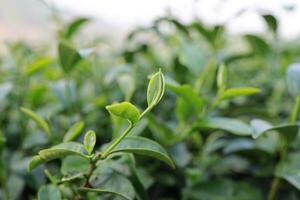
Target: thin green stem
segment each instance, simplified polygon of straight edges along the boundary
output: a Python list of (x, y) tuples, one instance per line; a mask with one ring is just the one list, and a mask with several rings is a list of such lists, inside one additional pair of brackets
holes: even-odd
[(290, 118), (290, 123), (296, 123), (300, 110), (300, 95), (298, 95), (296, 99), (296, 101), (293, 108)]
[(268, 195), (267, 200), (275, 200), (276, 198), (277, 192), (280, 186), (280, 178), (276, 177), (272, 182), (270, 191)]
[(133, 128), (134, 126), (131, 122), (129, 126), (112, 144), (108, 147), (108, 148), (101, 156), (101, 158), (106, 158), (111, 151), (124, 139)]

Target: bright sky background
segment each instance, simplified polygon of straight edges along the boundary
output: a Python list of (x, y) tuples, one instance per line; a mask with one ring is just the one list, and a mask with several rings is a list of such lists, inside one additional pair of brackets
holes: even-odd
[[(95, 19), (96, 30), (101, 30), (98, 34), (106, 34), (123, 35), (128, 31), (139, 25), (145, 25), (149, 24), (156, 18), (165, 14), (169, 11), (183, 21), (189, 21), (197, 16), (207, 24), (226, 23), (227, 31), (232, 34), (247, 33), (251, 32), (258, 33), (264, 32), (266, 28), (257, 11), (271, 13), (278, 17), (280, 24), (279, 31), (282, 38), (295, 38), (300, 36), (300, 0), (83, 0), (43, 0), (46, 2), (55, 6), (67, 16), (83, 15), (90, 16)], [(53, 34), (49, 20), (49, 9), (39, 0), (0, 0), (0, 40), (23, 39), (47, 39), (47, 35)], [(294, 5), (294, 9), (290, 12), (286, 10)], [(244, 11), (243, 13), (237, 16), (240, 11)]]

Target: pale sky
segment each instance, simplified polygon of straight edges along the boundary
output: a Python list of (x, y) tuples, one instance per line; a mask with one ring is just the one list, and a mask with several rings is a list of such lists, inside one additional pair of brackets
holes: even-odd
[[(149, 24), (156, 18), (170, 12), (181, 20), (188, 22), (196, 16), (208, 24), (226, 23), (227, 31), (232, 34), (251, 33), (262, 33), (267, 29), (257, 11), (271, 13), (278, 17), (279, 21), (279, 31), (282, 38), (286, 39), (295, 38), (300, 36), (300, 0), (147, 0), (66, 0), (43, 0), (48, 3), (55, 6), (67, 16), (85, 15), (94, 18), (94, 22), (101, 30), (101, 34), (110, 34), (113, 30), (115, 34), (125, 35), (127, 31), (139, 25), (145, 25)], [(39, 0), (0, 0), (0, 41), (7, 40), (23, 39), (36, 40), (48, 40), (49, 34), (53, 34), (49, 20), (49, 9)], [(293, 5), (294, 9), (290, 12), (286, 11)], [(244, 12), (237, 16), (242, 10)]]

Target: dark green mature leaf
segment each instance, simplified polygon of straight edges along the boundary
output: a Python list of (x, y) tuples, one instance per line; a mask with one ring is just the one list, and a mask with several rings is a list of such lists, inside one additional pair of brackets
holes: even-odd
[[(252, 137), (255, 139), (266, 133), (272, 131), (276, 131), (283, 135), (282, 136), (286, 137), (288, 142), (292, 142), (294, 140), (298, 133), (299, 127), (298, 125), (290, 125), (272, 126), (264, 122), (265, 121), (257, 120), (253, 120), (251, 123), (251, 124), (254, 128), (254, 130), (252, 134)], [(257, 127), (260, 126), (260, 128)]]
[(86, 159), (88, 159), (88, 156), (85, 154), (87, 153), (83, 145), (79, 143), (75, 142), (65, 142), (67, 143), (62, 143), (58, 145), (52, 147), (48, 149), (46, 149), (39, 151), (39, 155), (38, 156), (34, 156), (30, 162), (29, 161), (28, 169), (31, 170), (41, 164), (48, 161), (55, 159), (64, 157), (70, 155), (75, 155), (80, 156)]
[[(116, 168), (114, 167), (118, 167), (115, 162), (111, 163), (109, 163), (108, 161), (101, 163), (94, 172), (91, 177), (89, 181), (93, 188), (97, 189), (98, 190), (93, 192), (103, 193), (103, 195), (108, 194), (114, 194), (107, 197), (110, 197), (107, 199), (121, 199), (117, 197), (123, 197), (121, 198), (126, 199), (133, 200), (135, 196), (134, 188), (131, 183), (125, 176), (120, 173), (118, 173)], [(121, 167), (120, 170), (125, 171), (128, 169)]]
[(158, 159), (164, 162), (173, 168), (175, 168), (174, 162), (172, 160), (168, 155), (168, 154), (164, 148), (154, 141), (143, 137), (133, 136), (128, 136), (122, 140), (110, 153), (111, 154), (121, 152), (133, 153), (150, 156)]
[(152, 107), (158, 104), (162, 97), (164, 93), (165, 87), (165, 81), (163, 73), (160, 71), (158, 72), (152, 76), (149, 82), (147, 90), (147, 99), (148, 107)]
[(240, 88), (231, 88), (224, 91), (221, 96), (221, 100), (228, 99), (240, 96), (243, 96), (255, 94), (261, 91), (257, 88), (247, 87), (242, 87)]
[(23, 107), (21, 107), (21, 111), (24, 113), (37, 123), (37, 125), (41, 127), (45, 132), (48, 136), (49, 137), (51, 136), (51, 132), (47, 122), (41, 117), (37, 114), (31, 110)]
[(296, 153), (292, 153), (288, 154), (287, 158), (280, 163), (276, 170), (276, 176), (283, 178), (299, 190), (300, 190), (300, 152), (294, 152)]
[(263, 15), (263, 17), (269, 28), (271, 30), (275, 33), (276, 33), (278, 28), (278, 24), (277, 20), (273, 15), (267, 14), (268, 15)]
[(88, 172), (89, 166), (89, 161), (79, 156), (78, 156), (70, 155), (72, 156), (67, 156), (67, 157), (63, 159), (61, 169), (61, 173), (66, 176), (72, 175), (80, 173), (81, 174), (85, 174)]
[(236, 182), (229, 180), (225, 179), (221, 179), (223, 180), (212, 180), (204, 182), (199, 183), (193, 186), (188, 188), (184, 191), (184, 195), (185, 199), (194, 200), (254, 200), (252, 199), (258, 200), (262, 200), (263, 198), (259, 190), (259, 189), (256, 188), (244, 182)]
[(246, 40), (247, 40), (254, 51), (259, 53), (263, 55), (268, 53), (269, 51), (270, 53), (271, 48), (267, 42), (261, 37), (255, 35), (247, 34), (249, 35), (245, 35)]
[(126, 119), (132, 123), (133, 124), (134, 124), (139, 120), (140, 114), (139, 110), (132, 104), (129, 102), (122, 102), (120, 103), (115, 103), (111, 105), (107, 106), (106, 107), (107, 110), (112, 114), (119, 117)]
[(61, 66), (66, 73), (70, 72), (75, 66), (78, 62), (82, 60), (82, 58), (78, 52), (77, 51), (77, 50), (70, 46), (62, 42), (58, 44), (58, 50), (59, 58), (61, 65)]
[(80, 122), (77, 122), (71, 126), (65, 135), (63, 139), (64, 142), (67, 142), (75, 140), (81, 133), (84, 127), (84, 122), (82, 121), (78, 121)]
[(104, 194), (110, 194), (118, 196), (126, 200), (133, 200), (133, 199), (121, 193), (116, 191), (112, 191), (107, 189), (93, 188), (80, 188), (79, 190), (86, 192), (94, 192)]
[(88, 153), (90, 155), (92, 152), (96, 143), (96, 135), (94, 131), (89, 131), (85, 134), (84, 139), (84, 146)]
[(198, 127), (201, 129), (215, 129), (224, 130), (236, 135), (244, 136), (248, 136), (252, 135), (252, 129), (250, 126), (243, 122), (237, 119), (226, 118), (220, 117), (213, 117), (215, 118), (210, 118), (202, 120), (198, 122), (197, 121), (196, 127)]
[(54, 185), (45, 185), (41, 187), (38, 192), (38, 200), (60, 200), (62, 199), (60, 191), (58, 187)]
[(66, 38), (70, 38), (78, 32), (78, 29), (79, 31), (81, 27), (90, 21), (90, 19), (85, 17), (82, 17), (78, 18), (72, 21), (68, 26), (65, 32), (64, 33), (64, 37)]

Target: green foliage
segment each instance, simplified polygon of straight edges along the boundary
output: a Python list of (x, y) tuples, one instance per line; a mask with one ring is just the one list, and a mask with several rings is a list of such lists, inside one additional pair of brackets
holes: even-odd
[[(77, 18), (67, 23), (60, 22), (57, 34), (57, 46), (41, 44), (30, 45), (23, 41), (4, 45), (7, 54), (0, 54), (0, 151), (0, 199), (98, 199), (109, 200), (113, 199), (143, 200), (156, 199), (235, 200), (266, 199), (291, 200), (300, 199), (299, 156), (300, 139), (299, 134), (300, 91), (299, 64), (300, 53), (297, 41), (288, 42), (280, 40), (278, 32), (280, 24), (274, 15), (264, 14), (260, 15), (270, 30), (266, 34), (237, 36), (233, 39), (226, 31), (226, 25), (207, 26), (198, 19), (190, 23), (183, 23), (170, 15), (158, 19), (150, 26), (133, 30), (118, 49), (104, 38), (90, 38), (87, 34), (81, 39), (81, 31), (90, 20), (84, 17)], [(53, 55), (52, 48), (57, 48), (57, 55)]]

